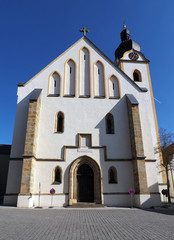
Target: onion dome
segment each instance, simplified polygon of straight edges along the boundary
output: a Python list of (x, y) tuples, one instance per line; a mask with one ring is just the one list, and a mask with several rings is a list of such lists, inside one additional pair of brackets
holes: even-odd
[(117, 49), (116, 48), (115, 55), (115, 61), (117, 62), (119, 59), (123, 57), (123, 55), (125, 52), (130, 50), (133, 49), (137, 51), (140, 51), (140, 45), (134, 41), (130, 39), (130, 33), (129, 29), (126, 28), (126, 25), (123, 25), (123, 29), (120, 35), (121, 37), (121, 43)]

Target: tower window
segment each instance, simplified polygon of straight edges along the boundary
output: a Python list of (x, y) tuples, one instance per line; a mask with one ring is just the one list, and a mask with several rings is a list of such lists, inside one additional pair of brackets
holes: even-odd
[(136, 69), (133, 73), (133, 80), (137, 82), (141, 82), (142, 81), (141, 77), (141, 73), (137, 70)]
[(113, 84), (113, 91), (114, 89), (114, 82)]
[(72, 67), (70, 67), (70, 75), (72, 71)]
[(54, 87), (56, 87), (56, 79), (54, 82)]
[(110, 113), (108, 114), (107, 114), (105, 118), (106, 124), (106, 134), (114, 134), (114, 119), (112, 114)]
[(100, 74), (100, 69), (98, 69), (98, 74)]
[(86, 55), (84, 55), (84, 60), (86, 60)]

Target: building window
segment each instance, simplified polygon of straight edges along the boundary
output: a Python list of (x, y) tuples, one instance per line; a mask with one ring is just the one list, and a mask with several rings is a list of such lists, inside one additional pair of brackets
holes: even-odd
[(62, 171), (60, 167), (58, 166), (54, 169), (53, 174), (53, 184), (61, 184), (62, 182)]
[(109, 184), (116, 184), (117, 182), (117, 171), (115, 167), (110, 167), (108, 171), (108, 180)]
[(104, 98), (105, 96), (105, 82), (104, 69), (104, 65), (99, 61), (97, 61), (94, 65), (94, 97), (97, 98)]
[(110, 113), (108, 114), (107, 114), (105, 118), (106, 126), (106, 134), (114, 134), (114, 119), (112, 114)]
[(59, 74), (60, 73), (55, 72), (51, 74), (49, 78), (48, 91), (48, 96), (60, 96), (60, 84), (61, 78)]
[(62, 112), (58, 112), (56, 119), (55, 130), (55, 132), (63, 133), (64, 131), (64, 114)]
[(119, 81), (113, 74), (109, 79), (108, 84), (109, 82), (109, 98), (113, 99), (111, 98), (119, 99), (120, 97), (120, 92)]
[(133, 80), (137, 82), (141, 82), (142, 81), (141, 74), (138, 70), (135, 70), (133, 73)]
[(80, 55), (79, 53), (80, 59), (79, 64), (80, 68), (79, 85), (79, 96), (82, 97), (90, 97), (90, 57), (89, 50), (87, 48), (83, 47), (80, 51)]
[(65, 71), (64, 88), (64, 96), (67, 97), (65, 96), (70, 96), (74, 97), (75, 95), (75, 85), (76, 71), (75, 62), (71, 59), (69, 59), (65, 64)]

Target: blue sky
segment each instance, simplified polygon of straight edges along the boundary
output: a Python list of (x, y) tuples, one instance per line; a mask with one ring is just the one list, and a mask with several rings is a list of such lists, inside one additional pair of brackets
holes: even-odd
[(165, 128), (169, 131), (174, 133), (174, 97), (173, 93), (174, 85), (173, 73), (174, 67), (174, 60), (173, 62), (174, 50), (173, 42), (174, 36), (174, 0), (148, 0), (144, 1), (138, 0), (111, 0), (107, 1), (101, 0), (72, 0), (74, 1), (38, 0), (0, 0), (0, 77), (1, 84), (0, 107), (1, 111), (0, 124), (0, 144), (11, 144), (14, 124), (17, 98), (17, 83), (27, 81), (36, 74), (80, 38), (83, 34), (78, 31), (85, 25), (91, 32), (86, 36), (96, 45), (112, 60), (114, 60), (114, 51), (120, 43), (120, 34), (122, 27), (124, 18), (127, 26), (130, 30), (131, 38), (141, 45), (141, 51), (150, 62), (150, 70), (155, 101), (159, 127)]

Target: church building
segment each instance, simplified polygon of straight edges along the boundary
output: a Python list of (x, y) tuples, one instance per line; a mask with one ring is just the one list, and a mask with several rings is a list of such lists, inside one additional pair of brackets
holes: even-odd
[(134, 189), (135, 193), (133, 197), (134, 206), (141, 207), (157, 206), (161, 204), (160, 192), (165, 184), (165, 176), (162, 175), (157, 167), (162, 160), (154, 150), (159, 142), (159, 136), (149, 68), (149, 61), (140, 50), (140, 45), (131, 39), (129, 31), (124, 24), (121, 34), (121, 42), (115, 52), (115, 61), (111, 60), (96, 46), (86, 37), (86, 28), (82, 29), (84, 36), (59, 56), (35, 76), (27, 82), (18, 84), (17, 96), (18, 96), (16, 115), (6, 191), (4, 199), (4, 205), (16, 205), (20, 207), (50, 206), (51, 201), (50, 189), (56, 190), (52, 200), (53, 206), (76, 206), (76, 204), (88, 204), (110, 206), (131, 206), (130, 189)]

